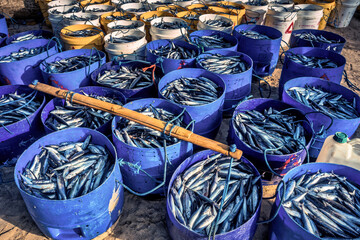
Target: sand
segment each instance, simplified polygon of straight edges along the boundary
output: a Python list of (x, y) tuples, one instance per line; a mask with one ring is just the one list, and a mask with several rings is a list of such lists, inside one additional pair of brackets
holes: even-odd
[[(106, 237), (105, 240), (110, 240), (127, 239), (136, 240), (155, 239), (159, 240), (164, 239), (170, 239), (166, 227), (166, 204), (164, 198), (150, 199), (141, 198), (125, 192), (125, 198), (124, 207), (118, 223), (115, 227), (113, 233)], [(17, 239), (34, 240), (39, 240), (46, 239), (34, 223), (27, 211), (26, 207), (14, 182), (6, 184), (0, 184), (0, 239), (9, 240)], [(325, 30), (339, 34), (346, 38), (347, 42), (342, 52), (342, 54), (346, 57), (347, 63), (345, 68), (348, 73), (349, 78), (360, 88), (360, 14), (357, 14), (351, 22), (349, 27), (342, 29), (335, 29), (329, 26)], [(279, 63), (273, 75), (267, 78), (272, 87), (272, 98), (278, 98), (278, 80), (280, 76), (282, 64)], [(268, 224), (258, 226), (254, 239), (257, 240), (268, 239)], [(260, 221), (268, 218), (272, 204), (272, 200), (264, 200), (262, 204)], [(217, 140), (226, 143), (229, 119), (224, 119)], [(27, 26), (18, 29), (9, 28), (12, 33), (38, 28), (35, 26)], [(252, 95), (259, 98), (258, 83), (253, 81)], [(274, 187), (264, 189), (264, 196), (272, 196), (274, 192)], [(360, 136), (358, 128), (356, 136)]]

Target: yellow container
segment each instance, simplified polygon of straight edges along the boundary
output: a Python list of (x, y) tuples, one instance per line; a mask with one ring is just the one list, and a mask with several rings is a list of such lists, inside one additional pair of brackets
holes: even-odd
[(155, 9), (158, 11), (162, 11), (169, 12), (174, 15), (175, 15), (179, 12), (188, 10), (186, 8), (176, 5), (170, 5), (166, 6), (161, 6)]
[(196, 16), (200, 17), (200, 14), (198, 12), (192, 11), (183, 11), (178, 13), (177, 12), (176, 17), (178, 17), (184, 20), (189, 24), (190, 28), (190, 32), (198, 30), (197, 29), (198, 20), (194, 20), (186, 19), (187, 16), (192, 15), (198, 15)]
[(146, 39), (149, 43), (151, 40), (151, 36), (149, 31), (150, 29), (150, 22), (152, 19), (149, 21), (147, 20), (155, 16), (160, 17), (174, 17), (174, 15), (168, 12), (164, 11), (150, 11), (145, 13), (144, 12), (141, 16), (140, 14), (140, 21), (144, 22), (145, 23)]
[[(102, 30), (101, 29), (91, 25), (72, 25), (66, 27), (61, 30), (60, 37), (64, 45), (65, 50), (80, 49), (90, 49), (94, 47), (99, 50), (103, 50), (104, 42), (104, 34)], [(66, 33), (75, 31), (84, 30), (90, 30), (90, 29), (94, 30), (98, 32), (99, 33), (93, 36), (83, 37), (79, 37), (67, 36)]]
[(323, 30), (326, 26), (328, 20), (330, 16), (331, 11), (335, 8), (336, 4), (335, 0), (306, 0), (307, 5), (308, 4), (312, 4), (321, 6), (324, 8), (323, 12), (323, 16), (320, 21), (318, 30)]
[(306, 2), (306, 0), (293, 0), (294, 4), (305, 4)]
[(111, 5), (110, 0), (83, 0), (85, 1), (80, 1), (80, 4), (84, 7), (90, 5), (96, 4)]
[(48, 3), (52, 1), (53, 0), (35, 0), (35, 4), (36, 2), (39, 6), (42, 14), (45, 20), (45, 22), (47, 26), (51, 26), (51, 24), (48, 18)]
[(242, 18), (244, 14), (244, 13), (240, 16), (234, 11), (223, 7), (213, 6), (209, 6), (209, 13), (215, 14), (226, 17), (230, 19), (234, 22), (235, 25), (239, 25), (241, 22)]
[[(109, 20), (105, 18), (110, 16), (117, 17), (124, 17), (126, 18), (122, 20), (137, 20), (135, 14), (126, 12), (109, 12), (111, 13), (106, 13), (102, 15), (101, 15), (100, 19), (100, 23), (103, 30), (107, 33), (108, 31), (107, 25), (111, 22), (116, 21), (114, 20)], [(121, 20), (123, 19), (118, 19)]]
[(208, 13), (208, 9), (209, 10), (207, 5), (203, 4), (193, 4), (189, 6), (186, 8), (190, 11), (194, 11), (197, 12), (201, 14), (205, 14)]

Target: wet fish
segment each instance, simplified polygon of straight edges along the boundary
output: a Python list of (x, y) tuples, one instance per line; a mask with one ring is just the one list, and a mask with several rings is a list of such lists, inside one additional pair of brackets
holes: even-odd
[(323, 35), (315, 35), (311, 32), (301, 32), (303, 33), (295, 34), (295, 37), (299, 37), (299, 38), (304, 40), (313, 42), (328, 43), (340, 43), (340, 40), (333, 40), (325, 38)]
[(267, 39), (271, 39), (271, 38), (264, 34), (261, 34), (255, 31), (249, 30), (240, 30), (242, 31), (237, 32), (249, 38), (262, 40)]
[(63, 14), (72, 13), (76, 13), (81, 11), (81, 8), (76, 6), (70, 8), (66, 10), (65, 11), (65, 7), (63, 11), (59, 11), (59, 9), (55, 8), (49, 9), (49, 12), (53, 14)]
[(73, 37), (86, 37), (93, 36), (99, 34), (99, 30), (93, 29), (88, 29), (84, 30), (70, 31), (68, 31), (66, 32), (65, 35)]
[(63, 18), (71, 20), (82, 21), (90, 21), (95, 20), (99, 17), (95, 15), (88, 16), (84, 17), (86, 16), (81, 16), (74, 14), (73, 15), (67, 16), (63, 16)]
[(11, 43), (16, 43), (29, 40), (39, 39), (43, 39), (45, 38), (41, 35), (36, 35), (32, 33), (27, 34), (22, 36), (20, 36), (11, 41)]
[[(41, 147), (40, 153), (35, 155), (34, 159), (29, 162), (22, 173), (19, 173), (19, 180), (21, 188), (28, 193), (37, 197), (55, 200), (63, 200), (75, 198), (86, 194), (94, 190), (105, 181), (112, 170), (114, 166), (114, 160), (106, 148), (100, 145), (91, 144), (91, 135), (88, 135), (84, 142), (64, 142), (57, 145), (53, 144), (48, 146)], [(88, 142), (86, 148), (79, 147), (86, 142)], [(95, 154), (91, 149), (97, 149)], [(75, 158), (73, 157), (80, 154), (80, 157)], [(69, 150), (72, 153), (68, 154)]]
[(198, 46), (202, 48), (206, 47), (207, 48), (228, 48), (232, 47), (232, 44), (218, 34), (214, 34), (216, 35), (206, 36), (199, 36), (193, 37), (191, 38), (191, 42)]
[(166, 58), (173, 59), (186, 59), (195, 58), (197, 55), (198, 54), (194, 51), (196, 50), (189, 50), (185, 48), (175, 45), (172, 41), (168, 41), (170, 42), (166, 45), (160, 46), (159, 48), (155, 49), (149, 49), (150, 52), (155, 55)]
[(206, 104), (210, 103), (214, 101), (220, 97), (223, 91), (220, 87), (211, 80), (207, 78), (203, 77), (193, 78), (186, 77), (182, 77), (173, 81), (169, 83), (161, 90), (161, 94), (167, 99), (179, 104), (191, 106), (197, 106)]
[(220, 54), (204, 54), (203, 57), (198, 60), (199, 64), (205, 69), (212, 72), (219, 74), (236, 74), (244, 72), (248, 70), (249, 68), (248, 64), (241, 60), (243, 59), (239, 56), (224, 56)]
[(230, 21), (226, 21), (219, 19), (207, 19), (209, 20), (205, 20), (203, 23), (210, 26), (215, 27), (230, 27), (232, 26), (232, 22)]
[(109, 12), (109, 10), (107, 9), (99, 8), (93, 7), (95, 8), (92, 8), (88, 9), (90, 8), (85, 8), (85, 11), (88, 12)]
[(186, 23), (181, 21), (175, 22), (168, 22), (160, 21), (162, 22), (157, 22), (152, 25), (152, 26), (162, 29), (178, 29), (183, 28), (187, 29), (189, 27)]
[(310, 68), (336, 68), (338, 67), (337, 63), (327, 58), (315, 57), (307, 56), (299, 54), (294, 54), (292, 53), (288, 55), (288, 58), (292, 61)]
[(116, 33), (115, 35), (111, 34), (109, 39), (108, 42), (111, 43), (128, 43), (136, 41), (141, 39), (143, 37), (141, 36), (131, 35), (127, 35), (119, 37), (116, 37)]
[(114, 16), (114, 14), (110, 15), (104, 18), (107, 20), (113, 21), (118, 20), (127, 20), (131, 18), (131, 15), (127, 14), (123, 14), (122, 16)]
[(264, 6), (268, 4), (268, 3), (267, 1), (257, 0), (251, 0), (247, 2), (244, 4), (255, 6)]
[(135, 29), (140, 27), (141, 25), (141, 23), (135, 21), (129, 25), (125, 25), (119, 24), (112, 26), (112, 29)]
[(49, 73), (62, 73), (74, 71), (85, 67), (89, 66), (89, 64), (92, 64), (101, 60), (99, 54), (95, 53), (91, 56), (87, 55), (83, 55), (66, 58), (53, 62), (47, 63), (49, 62), (44, 61), (43, 63), (45, 67), (45, 71)]
[(323, 112), (337, 119), (351, 119), (358, 118), (359, 114), (356, 109), (356, 99), (354, 98), (352, 102), (350, 102), (340, 94), (331, 93), (319, 87), (311, 86), (307, 85), (304, 87), (293, 87), (287, 90), (287, 92), (292, 98), (301, 103), (317, 111)]
[(181, 18), (188, 20), (199, 20), (200, 15), (198, 14), (188, 14), (184, 16)]
[(44, 46), (39, 46), (41, 47), (29, 48), (23, 47), (16, 52), (15, 51), (10, 53), (9, 55), (4, 56), (0, 56), (0, 63), (6, 63), (18, 61), (26, 59), (40, 54), (46, 51), (48, 47)]

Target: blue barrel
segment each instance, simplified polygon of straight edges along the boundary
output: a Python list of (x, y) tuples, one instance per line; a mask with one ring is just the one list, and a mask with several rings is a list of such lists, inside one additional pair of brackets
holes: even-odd
[[(35, 98), (37, 101), (41, 102), (41, 106), (30, 116), (19, 121), (4, 127), (0, 125), (0, 150), (1, 154), (0, 163), (19, 155), (31, 144), (39, 137), (45, 134), (44, 133), (40, 119), (40, 113), (45, 104), (45, 97), (39, 92), (37, 92)], [(5, 86), (0, 86), (0, 97), (6, 94), (15, 93), (21, 94), (25, 93), (27, 95), (34, 91), (26, 86), (22, 85), (9, 85)]]
[[(280, 206), (279, 212), (275, 219), (271, 222), (269, 234), (269, 240), (286, 240), (290, 239), (295, 240), (319, 240), (323, 238), (317, 237), (298, 225), (287, 213), (284, 208), (285, 207)], [(283, 180), (287, 182), (304, 174), (314, 174), (319, 170), (323, 173), (327, 172), (328, 173), (332, 172), (343, 177), (346, 177), (347, 180), (358, 185), (360, 184), (360, 178), (359, 180), (360, 171), (353, 168), (342, 165), (337, 164), (325, 163), (309, 163), (311, 164), (306, 164), (293, 169), (284, 176)], [(277, 193), (277, 197), (275, 202), (273, 206), (273, 212), (277, 209), (280, 203), (280, 193)]]
[(195, 106), (179, 105), (188, 111), (195, 121), (195, 125), (194, 132), (201, 135), (211, 138), (215, 138), (222, 121), (222, 114), (225, 96), (226, 88), (224, 81), (218, 76), (212, 73), (202, 69), (190, 68), (192, 69), (183, 69), (171, 72), (165, 75), (160, 81), (158, 85), (159, 97), (166, 98), (161, 94), (161, 90), (169, 83), (173, 81), (182, 77), (193, 77), (191, 78), (203, 77), (207, 78), (211, 80), (224, 90), (223, 91), (220, 96), (217, 100), (211, 103), (203, 105)]
[[(238, 42), (236, 38), (230, 34), (226, 33), (222, 31), (212, 30), (200, 30), (192, 32), (189, 36), (190, 40), (194, 40), (193, 39), (205, 36), (212, 36), (217, 35), (221, 37), (228, 42), (231, 43), (231, 47), (227, 48), (222, 48), (222, 50), (224, 50), (237, 51), (238, 47)], [(204, 47), (202, 51), (218, 50), (219, 48)], [(198, 47), (201, 49), (201, 48), (199, 45)]]
[[(254, 73), (260, 76), (266, 76), (271, 75), (274, 71), (278, 61), (281, 42), (282, 36), (281, 32), (274, 28), (266, 26), (258, 25), (254, 25), (242, 24), (244, 25), (239, 25), (234, 28), (233, 34), (238, 40), (238, 51), (246, 54), (251, 57), (254, 63), (254, 68), (253, 66)], [(246, 31), (249, 30), (254, 31), (267, 36), (272, 39), (265, 40), (257, 39), (252, 39), (245, 36), (239, 33), (241, 31)]]
[(28, 34), (32, 34), (36, 36), (41, 36), (45, 39), (50, 39), (55, 35), (52, 32), (44, 30), (29, 30), (31, 31), (27, 31), (16, 34), (9, 37), (8, 38), (6, 41), (6, 44), (11, 44), (12, 41), (18, 39), (16, 38), (20, 37), (24, 36)]
[[(167, 226), (171, 239), (176, 240), (181, 240), (186, 239), (191, 240), (207, 240), (208, 236), (201, 235), (187, 228), (183, 225), (179, 223), (177, 219), (173, 215), (170, 209), (169, 197), (167, 200)], [(262, 195), (262, 190), (260, 198), (260, 203), (252, 217), (249, 220), (239, 227), (229, 232), (223, 234), (219, 234), (214, 237), (218, 240), (239, 239), (252, 239), (255, 233), (257, 226), (257, 222), (259, 218), (260, 214), (261, 203)], [(200, 161), (204, 160), (210, 155), (217, 153), (211, 150), (210, 150), (205, 150), (197, 153), (191, 156), (184, 161), (176, 170), (172, 176), (169, 185), (167, 197), (170, 195), (170, 189), (174, 182), (177, 176), (181, 174), (189, 168), (194, 164)], [(259, 176), (260, 175), (256, 168), (244, 157), (242, 157), (241, 160), (254, 170), (255, 176)], [(261, 181), (257, 181), (260, 183), (260, 189), (262, 189)]]
[[(162, 72), (160, 68), (155, 66), (151, 68), (151, 64), (145, 62), (139, 61), (133, 60), (135, 61), (121, 61), (117, 62), (115, 61), (109, 62), (92, 72), (91, 76), (91, 80), (93, 85), (100, 85), (96, 81), (97, 77), (99, 73), (103, 74), (104, 71), (109, 70), (113, 70), (117, 71), (119, 69), (123, 66), (128, 67), (145, 68), (143, 69), (149, 68), (145, 71), (154, 71), (155, 69), (154, 75), (155, 73), (155, 78), (159, 78), (162, 76)], [(127, 99), (132, 98), (130, 99), (135, 99), (155, 97), (157, 96), (157, 93), (155, 83), (150, 86), (134, 89), (127, 89), (113, 88), (122, 93)]]
[(30, 84), (34, 79), (41, 81), (44, 81), (39, 66), (42, 61), (46, 58), (58, 52), (58, 48), (55, 41), (51, 41), (46, 39), (35, 39), (27, 41), (9, 45), (1, 48), (0, 54), (0, 58), (3, 56), (8, 56), (11, 52), (16, 52), (23, 48), (32, 48), (44, 46), (44, 47), (48, 47), (48, 51), (45, 51), (37, 55), (22, 60), (6, 63), (0, 63), (0, 80), (5, 84), (9, 84), (16, 85), (14, 84), (26, 85)]
[[(50, 238), (57, 239), (92, 239), (108, 230), (118, 219), (122, 210), (124, 199), (124, 190), (122, 186), (122, 177), (116, 159), (116, 150), (110, 141), (102, 134), (94, 130), (86, 128), (73, 128), (52, 133), (40, 139), (30, 146), (19, 158), (14, 170), (15, 181), (30, 215), (44, 235)], [(59, 144), (63, 142), (76, 141), (83, 141), (90, 133), (92, 136), (92, 143), (106, 147), (114, 160), (114, 167), (107, 180), (94, 190), (82, 196), (66, 200), (51, 200), (34, 196), (29, 194), (22, 189), (19, 184), (19, 172), (23, 171), (28, 162), (33, 160), (34, 156), (41, 152), (41, 146), (45, 146), (51, 144)]]
[[(73, 91), (76, 93), (78, 93), (82, 94), (82, 92), (99, 96), (103, 96), (115, 99), (121, 101), (124, 105), (126, 102), (126, 98), (120, 92), (110, 88), (108, 88), (97, 86), (91, 86), (87, 87), (79, 88)], [(48, 127), (45, 123), (48, 118), (51, 111), (55, 109), (56, 106), (64, 106), (65, 102), (65, 100), (64, 99), (54, 98), (46, 104), (44, 108), (41, 113), (41, 121), (47, 134), (54, 132), (54, 130)], [(107, 135), (111, 134), (111, 120), (110, 119), (109, 121), (95, 130), (99, 131), (105, 135)]]
[[(342, 77), (346, 61), (345, 57), (337, 53), (323, 49), (319, 48), (307, 47), (296, 47), (288, 50), (285, 54), (284, 64), (282, 69), (281, 76), (279, 82), (279, 95), (281, 96), (283, 89), (285, 83), (289, 80), (294, 78), (303, 77), (314, 77), (321, 78), (328, 81), (340, 84)], [(304, 55), (308, 57), (316, 57), (327, 58), (335, 62), (339, 66), (336, 68), (311, 68), (295, 62), (289, 59), (289, 54), (299, 54)]]
[[(160, 182), (163, 181), (165, 158), (164, 148), (140, 148), (131, 146), (119, 140), (114, 133), (114, 129), (118, 127), (119, 121), (123, 118), (116, 116), (112, 122), (112, 139), (118, 153), (118, 157), (123, 159), (124, 161), (141, 166), (141, 169), (145, 171), (154, 178)], [(151, 194), (163, 194), (171, 176), (179, 164), (193, 153), (193, 146), (191, 143), (184, 141), (178, 141), (180, 142), (167, 146), (166, 150), (168, 158), (171, 163), (167, 165), (167, 180), (166, 185), (156, 190)], [(131, 168), (127, 165), (123, 165), (121, 168), (122, 175), (124, 179), (124, 183), (133, 190), (140, 193), (144, 193), (156, 187), (159, 183), (156, 182), (143, 172), (138, 172), (133, 168)], [(169, 101), (155, 98), (146, 98), (127, 103), (124, 107), (132, 110), (136, 110), (151, 105), (156, 108), (160, 108), (168, 111), (178, 116), (183, 110), (183, 108)], [(192, 120), (190, 114), (185, 110), (183, 122), (188, 125)]]
[[(90, 74), (99, 67), (106, 62), (106, 56), (104, 52), (96, 50), (90, 49), (76, 49), (74, 50), (70, 50), (59, 53), (45, 59), (40, 65), (40, 67), (44, 80), (52, 84), (51, 85), (62, 89), (71, 90), (90, 85)], [(49, 73), (46, 71), (46, 67), (45, 63), (49, 63), (76, 56), (80, 56), (82, 55), (89, 56), (93, 56), (99, 54), (101, 61), (94, 62), (90, 62), (84, 67), (80, 69), (68, 72), (60, 73)]]
[(171, 43), (171, 42), (175, 45), (189, 50), (193, 50), (198, 54), (200, 53), (199, 48), (194, 45), (193, 45), (181, 40), (156, 40), (149, 42), (146, 46), (146, 60), (152, 63), (152, 64), (156, 63), (158, 67), (162, 67), (164, 74), (165, 74), (174, 70), (185, 68), (190, 68), (195, 67), (196, 62), (195, 58), (185, 59), (172, 59), (160, 57), (151, 53), (150, 50), (158, 49), (159, 47), (167, 45)]
[(1, 33), (0, 31), (0, 47), (2, 47), (6, 45), (6, 43), (7, 35), (5, 33)]
[[(360, 115), (360, 97), (355, 93), (343, 86), (324, 80), (320, 78), (310, 77), (303, 77), (290, 80), (284, 84), (284, 89), (282, 95), (283, 101), (297, 108), (303, 112), (306, 113), (314, 112), (315, 110), (297, 101), (288, 95), (286, 91), (290, 88), (295, 87), (304, 87), (307, 85), (315, 87), (319, 87), (329, 92), (336, 94), (341, 94), (343, 98), (347, 99), (352, 104), (354, 97), (356, 101), (356, 110)], [(352, 136), (357, 129), (360, 123), (360, 117), (353, 119), (339, 119), (333, 118), (332, 120), (333, 122), (331, 126), (326, 132), (326, 136), (318, 137), (314, 138), (314, 142), (310, 149), (310, 156), (316, 159), (318, 155), (327, 136), (332, 135), (339, 131), (346, 133), (348, 136)], [(313, 126), (315, 133), (319, 132), (322, 127), (328, 128), (331, 123), (331, 117), (316, 111), (315, 113), (308, 114), (307, 117), (313, 124)]]
[[(345, 38), (337, 34), (331, 32), (313, 29), (301, 29), (299, 30), (294, 30), (291, 35), (289, 43), (290, 44), (290, 48), (299, 47), (316, 47), (336, 52), (340, 54), (346, 42)], [(322, 42), (310, 41), (302, 39), (298, 36), (296, 35), (303, 34), (308, 34), (306, 33), (311, 33), (316, 36), (320, 36), (321, 35), (327, 39), (336, 41), (338, 43), (326, 43)]]
[[(266, 165), (263, 152), (253, 149), (239, 138), (233, 122), (236, 115), (241, 112), (245, 112), (251, 110), (255, 110), (261, 112), (265, 109), (271, 107), (276, 110), (281, 111), (286, 109), (293, 108), (293, 106), (283, 102), (276, 100), (262, 98), (258, 98), (245, 101), (239, 104), (235, 110), (233, 116), (232, 120), (230, 121), (229, 134), (228, 140), (231, 144), (235, 143), (238, 149), (242, 150), (245, 157), (249, 159), (259, 170), (263, 171), (267, 171), (268, 169), (267, 165)], [(285, 155), (275, 155), (267, 154), (267, 159), (271, 168), (278, 174), (283, 175), (293, 168), (302, 164), (305, 159), (307, 150), (303, 149), (297, 152)], [(304, 127), (305, 133), (306, 142), (307, 142), (306, 148), (309, 149), (313, 138), (313, 133), (311, 129), (310, 124), (308, 120), (300, 110), (295, 109), (291, 109), (285, 113), (287, 113), (297, 117), (297, 120), (303, 120), (302, 126)]]
[(225, 56), (240, 56), (243, 62), (245, 62), (250, 68), (246, 71), (241, 73), (235, 74), (221, 74), (213, 73), (222, 78), (225, 83), (226, 87), (225, 99), (224, 106), (224, 114), (231, 114), (234, 109), (239, 101), (249, 95), (251, 91), (251, 82), (252, 78), (253, 62), (251, 58), (247, 55), (243, 53), (233, 51), (225, 50), (211, 50), (213, 51), (208, 51), (202, 54), (197, 57), (197, 67), (202, 68), (202, 67), (199, 63), (204, 56), (208, 55), (219, 54)]
[(7, 35), (7, 36), (9, 35), (8, 30), (8, 29), (5, 16), (1, 14), (0, 15), (0, 33), (3, 33)]

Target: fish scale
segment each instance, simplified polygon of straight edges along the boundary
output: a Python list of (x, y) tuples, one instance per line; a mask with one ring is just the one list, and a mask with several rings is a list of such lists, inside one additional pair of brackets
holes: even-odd
[(216, 35), (206, 36), (195, 36), (191, 38), (191, 42), (199, 46), (199, 47), (216, 48), (228, 48), (232, 47), (232, 44), (218, 34), (214, 34)]

